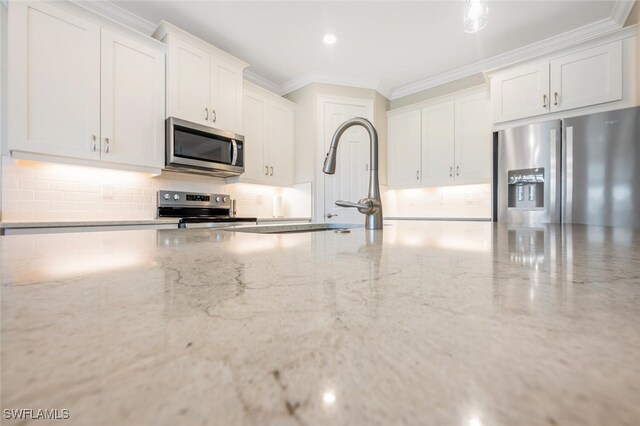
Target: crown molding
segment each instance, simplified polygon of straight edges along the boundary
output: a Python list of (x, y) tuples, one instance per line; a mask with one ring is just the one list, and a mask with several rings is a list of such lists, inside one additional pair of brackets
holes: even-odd
[(384, 96), (388, 98), (389, 92), (382, 87), (380, 80), (376, 79), (365, 78), (349, 75), (325, 73), (315, 71), (306, 73), (291, 80), (280, 86), (279, 94), (283, 95), (292, 92), (309, 84), (316, 83), (329, 84), (367, 89), (376, 90)]
[(613, 21), (617, 23), (620, 27), (624, 26), (635, 3), (635, 0), (616, 0), (612, 11), (610, 17)]
[(282, 96), (281, 90), (281, 86), (253, 72), (245, 69), (244, 72), (244, 79), (254, 84), (255, 85), (267, 90), (275, 93)]
[(93, 0), (89, 1), (85, 0), (69, 0), (69, 2), (81, 7), (92, 12), (110, 19), (135, 30), (149, 36), (155, 31), (157, 25), (107, 0)]

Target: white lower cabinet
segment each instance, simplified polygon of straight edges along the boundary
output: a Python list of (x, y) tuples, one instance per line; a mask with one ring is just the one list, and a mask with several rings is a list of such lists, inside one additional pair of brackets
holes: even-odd
[(137, 35), (131, 37), (108, 29), (50, 3), (40, 2), (17, 2), (12, 4), (9, 14), (9, 102), (13, 107), (9, 110), (10, 134), (8, 148), (13, 157), (155, 172), (159, 172), (164, 162), (164, 46), (153, 40)]
[(389, 112), (388, 156), (389, 184), (393, 188), (424, 186), (440, 186), (458, 184), (487, 183), (491, 181), (491, 139), (492, 135), (488, 110), (489, 103), (485, 90), (438, 103), (417, 106), (413, 109), (407, 110), (397, 113)]
[(262, 184), (278, 186), (293, 186), (294, 172), (295, 108), (293, 103), (283, 98), (249, 83), (245, 83), (244, 92), (244, 132), (245, 172), (240, 176), (227, 179), (231, 182), (241, 182)]

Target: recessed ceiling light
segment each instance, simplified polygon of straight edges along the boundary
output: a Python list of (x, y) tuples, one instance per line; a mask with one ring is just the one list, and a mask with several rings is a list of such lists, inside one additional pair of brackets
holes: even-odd
[(326, 34), (323, 38), (323, 42), (328, 45), (336, 44), (337, 38), (335, 34)]

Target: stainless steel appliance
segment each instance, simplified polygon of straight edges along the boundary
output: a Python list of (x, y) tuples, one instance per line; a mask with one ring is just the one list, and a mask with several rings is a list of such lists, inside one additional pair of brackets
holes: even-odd
[(171, 117), (166, 120), (166, 160), (165, 169), (170, 170), (203, 174), (221, 177), (237, 176), (244, 172), (244, 137), (228, 131), (225, 131)]
[(225, 194), (191, 193), (193, 192), (171, 191), (162, 190), (158, 192), (158, 210), (157, 214), (158, 218), (180, 218), (178, 228), (228, 227), (238, 225), (244, 225), (257, 224), (257, 218), (253, 217), (237, 217), (233, 214), (232, 205), (232, 201), (229, 195)]
[(640, 107), (630, 108), (541, 123), (500, 131), (498, 135), (498, 164), (497, 181), (493, 184), (497, 194), (498, 221), (526, 223), (551, 223), (560, 222), (607, 226), (640, 227)]

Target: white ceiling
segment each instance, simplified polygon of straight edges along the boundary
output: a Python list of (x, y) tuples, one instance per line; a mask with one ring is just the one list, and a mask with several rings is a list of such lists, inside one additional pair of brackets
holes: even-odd
[[(406, 92), (406, 86), (437, 77), (447, 73), (584, 26), (601, 28), (619, 8), (615, 1), (532, 1), (518, 0), (489, 2), (489, 25), (476, 35), (463, 32), (462, 19), (465, 4), (463, 0), (412, 2), (391, 1), (365, 2), (326, 1), (316, 2), (295, 1), (291, 2), (196, 1), (164, 0), (160, 1), (115, 1), (117, 5), (155, 24), (164, 19), (190, 32), (251, 64), (249, 72), (269, 81), (264, 83), (286, 92), (308, 80), (348, 81), (360, 86), (376, 88), (388, 96)], [(328, 46), (322, 43), (323, 34), (333, 32), (338, 38), (336, 45)]]

